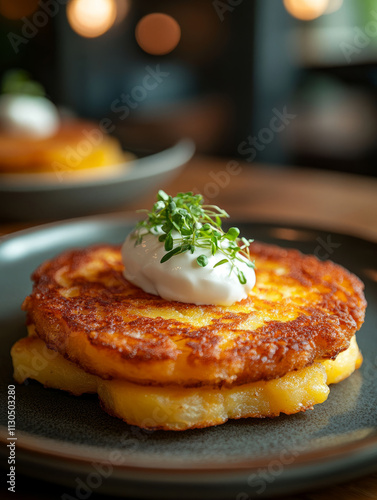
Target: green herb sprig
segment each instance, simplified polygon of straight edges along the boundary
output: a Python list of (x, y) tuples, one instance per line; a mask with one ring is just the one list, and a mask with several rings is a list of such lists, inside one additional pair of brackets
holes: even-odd
[[(247, 280), (243, 272), (238, 266), (239, 262), (246, 263), (250, 268), (254, 268), (254, 263), (250, 260), (249, 247), (253, 240), (239, 237), (240, 232), (238, 228), (232, 226), (226, 233), (221, 229), (222, 218), (230, 218), (226, 211), (214, 205), (204, 205), (203, 195), (196, 195), (191, 192), (179, 193), (173, 198), (160, 189), (157, 196), (157, 200), (151, 211), (143, 210), (147, 214), (147, 218), (136, 225), (133, 235), (136, 240), (135, 245), (141, 244), (145, 233), (159, 234), (159, 241), (164, 243), (164, 247), (167, 253), (163, 256), (160, 262), (163, 263), (170, 259), (174, 256), (188, 251), (194, 253), (196, 248), (210, 249), (212, 255), (220, 254), (224, 257), (215, 264), (214, 268), (229, 262), (231, 266), (230, 272), (235, 272), (241, 284), (245, 284)], [(199, 266), (204, 267), (208, 266), (208, 259), (206, 255), (202, 254), (196, 259)]]

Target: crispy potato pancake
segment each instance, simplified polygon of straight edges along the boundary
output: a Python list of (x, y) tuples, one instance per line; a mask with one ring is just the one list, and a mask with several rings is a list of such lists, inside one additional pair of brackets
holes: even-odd
[(237, 386), (216, 388), (203, 386), (194, 388), (172, 386), (156, 387), (139, 385), (122, 380), (105, 380), (97, 376), (86, 372), (66, 359), (55, 351), (50, 350), (42, 340), (35, 336), (34, 327), (29, 327), (30, 336), (17, 341), (11, 352), (13, 360), (15, 381), (21, 383), (29, 377), (36, 380), (48, 387), (67, 391), (75, 395), (86, 393), (98, 393), (102, 406), (107, 412), (124, 420), (130, 424), (149, 429), (180, 430), (206, 427), (221, 424), (231, 418), (260, 417), (274, 417), (282, 413), (291, 414), (310, 409), (315, 405), (325, 401), (329, 393), (329, 384), (338, 382), (347, 377), (362, 364), (362, 358), (354, 336), (348, 349), (339, 354), (335, 360), (327, 360), (296, 371), (290, 372), (280, 378), (267, 381), (252, 382)]
[(198, 388), (234, 388), (241, 385), (281, 378), (291, 372), (304, 369), (318, 362), (335, 359), (339, 353), (349, 348), (351, 339), (363, 322), (366, 303), (363, 293), (363, 285), (357, 277), (332, 262), (321, 262), (313, 256), (306, 256), (295, 250), (288, 250), (260, 243), (252, 243), (251, 253), (256, 265), (257, 283), (248, 298), (229, 307), (196, 305), (167, 301), (157, 296), (148, 294), (126, 281), (122, 274), (123, 266), (119, 247), (104, 245), (66, 252), (40, 266), (33, 275), (34, 287), (32, 294), (24, 301), (23, 308), (28, 314), (28, 324), (34, 326), (36, 334), (47, 346), (86, 372), (104, 379), (115, 379), (120, 382), (160, 387)]

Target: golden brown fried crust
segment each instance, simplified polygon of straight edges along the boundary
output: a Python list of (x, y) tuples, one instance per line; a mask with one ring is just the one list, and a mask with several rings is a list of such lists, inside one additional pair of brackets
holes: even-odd
[(321, 263), (315, 256), (306, 256), (295, 250), (290, 250), (255, 242), (251, 248), (256, 267), (257, 283), (248, 298), (229, 307), (215, 306), (201, 306), (168, 301), (145, 292), (129, 283), (122, 275), (123, 266), (119, 247), (104, 245), (66, 252), (40, 266), (33, 274), (34, 286), (32, 294), (24, 300), (23, 309), (28, 312), (28, 322), (35, 325), (37, 334), (47, 345), (87, 371), (105, 378), (119, 378), (147, 385), (170, 385), (195, 386), (206, 385), (229, 386), (281, 377), (290, 371), (304, 368), (317, 360), (333, 359), (342, 351), (348, 348), (350, 339), (363, 323), (366, 303), (363, 293), (363, 284), (357, 277), (340, 266), (329, 261)]

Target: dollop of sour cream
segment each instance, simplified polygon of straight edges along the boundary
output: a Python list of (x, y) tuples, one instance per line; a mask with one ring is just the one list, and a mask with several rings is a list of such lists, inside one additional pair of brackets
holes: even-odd
[(60, 125), (60, 120), (59, 113), (55, 105), (50, 101), (44, 97), (24, 95), (9, 94), (5, 94), (0, 97), (0, 124), (7, 134), (14, 136), (31, 137), (29, 138), (42, 139), (54, 135), (57, 131)]
[[(175, 255), (164, 263), (160, 262), (162, 257), (167, 253), (164, 247), (164, 243), (159, 241), (158, 237), (160, 233), (155, 234), (147, 233), (143, 235), (142, 242), (135, 245), (136, 240), (132, 233), (127, 237), (122, 247), (122, 257), (125, 268), (124, 275), (127, 280), (151, 294), (158, 295), (167, 300), (202, 305), (221, 305), (228, 306), (246, 298), (255, 284), (255, 269), (248, 267), (246, 258), (242, 257), (244, 262), (237, 261), (237, 267), (245, 274), (246, 284), (241, 284), (236, 273), (229, 262), (214, 268), (215, 264), (225, 257), (221, 252), (211, 255), (210, 249), (196, 248), (193, 254), (189, 251)], [(208, 259), (208, 264), (202, 268), (196, 261), (199, 255), (205, 255)]]

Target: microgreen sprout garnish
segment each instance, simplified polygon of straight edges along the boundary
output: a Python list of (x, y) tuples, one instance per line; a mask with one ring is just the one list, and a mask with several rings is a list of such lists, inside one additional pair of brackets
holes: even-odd
[[(197, 248), (209, 249), (213, 256), (218, 255), (222, 257), (213, 267), (217, 267), (230, 262), (231, 267), (230, 272), (236, 272), (240, 284), (245, 284), (247, 280), (242, 270), (238, 266), (239, 262), (245, 263), (249, 268), (254, 268), (254, 263), (250, 260), (249, 247), (253, 240), (239, 237), (240, 232), (238, 228), (232, 227), (225, 233), (221, 227), (222, 219), (229, 218), (228, 212), (214, 205), (204, 205), (203, 195), (191, 193), (193, 192), (179, 193), (173, 198), (160, 189), (157, 196), (157, 200), (151, 211), (143, 210), (147, 214), (147, 218), (137, 224), (133, 234), (136, 239), (135, 246), (141, 243), (146, 233), (158, 235), (159, 241), (163, 242), (166, 253), (159, 262), (164, 263), (176, 255), (186, 252), (194, 253)], [(196, 260), (199, 266), (204, 267), (208, 266), (208, 257), (202, 253)]]

